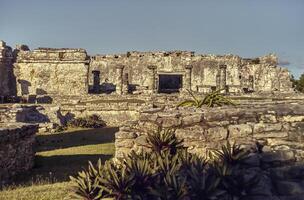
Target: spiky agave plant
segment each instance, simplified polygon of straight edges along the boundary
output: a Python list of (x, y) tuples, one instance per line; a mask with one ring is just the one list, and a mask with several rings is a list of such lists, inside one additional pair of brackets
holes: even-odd
[(210, 170), (207, 162), (205, 158), (200, 157), (196, 155), (192, 155), (188, 156), (184, 153), (181, 157), (183, 161), (183, 165), (181, 171), (184, 177), (186, 177), (189, 191), (189, 195), (190, 199), (199, 200), (212, 200), (219, 199), (225, 192), (224, 190), (220, 190), (218, 187), (220, 183), (220, 178), (214, 173)]
[(132, 191), (132, 199), (149, 199), (149, 191), (154, 182), (154, 175), (155, 171), (154, 167), (155, 165), (153, 161), (154, 161), (151, 154), (144, 152), (138, 154), (133, 151), (126, 157), (126, 158), (124, 162), (127, 172), (130, 176), (134, 177), (134, 183), (131, 189)]
[(210, 93), (205, 96), (201, 103), (203, 105), (207, 105), (209, 107), (214, 107), (215, 105), (219, 106), (226, 105), (236, 105), (230, 98), (226, 97), (222, 94), (221, 93), (222, 89)]
[(172, 154), (176, 154), (177, 150), (183, 148), (183, 140), (178, 139), (175, 135), (175, 129), (162, 129), (160, 126), (157, 131), (153, 133), (149, 133), (146, 140), (149, 148), (151, 148), (153, 153), (160, 154), (164, 151), (168, 151)]
[(107, 161), (104, 166), (104, 171), (103, 175), (99, 178), (100, 184), (100, 188), (107, 192), (107, 195), (104, 196), (114, 198), (117, 200), (125, 200), (132, 199), (132, 188), (135, 182), (134, 175), (127, 172), (125, 164), (120, 166), (116, 165), (111, 161)]
[(178, 104), (177, 107), (188, 107), (186, 106), (192, 107), (201, 108), (203, 104), (203, 100), (196, 97), (195, 96), (188, 88), (187, 91), (190, 95), (193, 98), (189, 100), (186, 100)]
[(77, 177), (70, 176), (70, 180), (75, 184), (72, 188), (73, 192), (72, 197), (76, 199), (95, 200), (102, 198), (105, 194), (104, 190), (100, 188), (100, 183), (99, 178), (103, 171), (101, 160), (99, 159), (97, 163), (97, 169), (95, 168), (91, 162), (89, 162), (88, 170), (79, 172)]
[(219, 106), (226, 105), (236, 105), (230, 98), (226, 97), (222, 94), (221, 93), (222, 89), (210, 93), (206, 95), (203, 99), (200, 99), (193, 94), (190, 90), (187, 90), (190, 95), (193, 98), (190, 100), (186, 100), (178, 104), (177, 107), (184, 107), (188, 106), (193, 107), (200, 108), (204, 105), (207, 105), (207, 107), (214, 107), (215, 105)]
[(168, 151), (164, 151), (160, 154), (156, 154), (157, 161), (155, 177), (155, 182), (153, 186), (150, 190), (150, 194), (156, 199), (168, 199), (186, 200), (188, 196), (188, 189), (185, 177), (180, 174), (180, 170), (181, 164), (178, 154), (173, 155)]
[(222, 162), (228, 165), (230, 165), (234, 167), (242, 163), (248, 156), (250, 152), (242, 148), (234, 143), (233, 143), (232, 147), (229, 141), (228, 140), (225, 146), (224, 144), (221, 148), (221, 150), (212, 150), (214, 151), (210, 152), (209, 157), (213, 160), (221, 161)]

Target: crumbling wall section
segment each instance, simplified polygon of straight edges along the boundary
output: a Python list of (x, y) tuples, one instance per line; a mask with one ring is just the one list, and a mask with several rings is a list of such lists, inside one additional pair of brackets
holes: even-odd
[(35, 138), (35, 134), (37, 131), (37, 125), (26, 124), (20, 123), (9, 123), (1, 124), (0, 122), (0, 186), (8, 181), (12, 176), (26, 171), (32, 168), (34, 164), (34, 157), (35, 153), (33, 149)]
[(241, 89), (247, 88), (250, 90), (257, 92), (261, 91), (264, 92), (270, 92), (274, 91), (285, 92), (292, 92), (293, 90), (292, 86), (291, 77), (288, 70), (279, 66), (278, 65), (278, 58), (274, 54), (270, 54), (265, 56), (254, 59), (243, 59), (241, 63), (240, 74), (240, 80), (242, 87)]
[[(6, 43), (2, 41), (0, 41), (0, 96), (4, 97), (8, 96), (12, 96), (16, 94), (15, 88), (16, 88), (14, 75), (13, 74), (13, 55), (11, 47), (7, 46), (6, 47)], [(0, 103), (4, 100), (0, 99)]]

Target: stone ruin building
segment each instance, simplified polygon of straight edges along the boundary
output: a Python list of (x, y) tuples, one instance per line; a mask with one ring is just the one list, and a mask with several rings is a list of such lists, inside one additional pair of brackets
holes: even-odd
[[(278, 58), (272, 54), (252, 59), (243, 58), (233, 55), (218, 56), (212, 55), (197, 55), (192, 52), (181, 51), (165, 52), (127, 52), (126, 54), (89, 56), (84, 49), (70, 49), (40, 48), (30, 51), (26, 45), (18, 45), (14, 50), (1, 41), (0, 46), (0, 185), (14, 175), (29, 169), (33, 166), (34, 156), (33, 146), (35, 139), (35, 133), (53, 133), (57, 127), (64, 125), (73, 117), (83, 117), (95, 114), (102, 117), (108, 126), (119, 127), (115, 135), (115, 158), (120, 158), (131, 150), (144, 152), (146, 144), (146, 135), (159, 126), (176, 129), (176, 136), (184, 140), (184, 145), (190, 152), (205, 156), (209, 149), (217, 149), (228, 140), (250, 149), (252, 157), (248, 164), (253, 170), (263, 175), (261, 183), (262, 192), (267, 196), (281, 197), (278, 199), (303, 199), (304, 157), (304, 95), (294, 93), (288, 70), (278, 66)], [(238, 103), (236, 107), (227, 106), (216, 108), (176, 108), (177, 103), (190, 97), (186, 90), (190, 90), (198, 96), (219, 89)]]
[(25, 45), (18, 45), (14, 50), (1, 41), (0, 46), (1, 53), (0, 58), (0, 96), (49, 95), (78, 95), (110, 93), (120, 94), (145, 94), (182, 92), (188, 89), (201, 93), (206, 93), (220, 89), (230, 94), (237, 94), (267, 92), (292, 92), (292, 85), (288, 70), (278, 66), (278, 58), (272, 54), (252, 59), (243, 58), (233, 55), (216, 56), (212, 55), (197, 55), (193, 52), (182, 51), (164, 52), (127, 52), (126, 54), (89, 56), (84, 49), (71, 49), (39, 48), (32, 51)]

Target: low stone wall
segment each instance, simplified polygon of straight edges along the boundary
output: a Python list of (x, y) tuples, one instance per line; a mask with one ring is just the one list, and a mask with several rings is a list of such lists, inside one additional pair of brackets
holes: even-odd
[(34, 157), (35, 153), (33, 149), (33, 145), (35, 140), (35, 134), (38, 129), (37, 125), (26, 124), (22, 123), (9, 123), (1, 124), (0, 122), (0, 187), (8, 181), (10, 177), (16, 174), (21, 173), (25, 171), (30, 169), (34, 164)]
[(260, 178), (258, 185), (260, 195), (249, 199), (279, 199), (290, 200), (303, 199), (304, 191), (304, 186), (303, 182), (304, 174), (304, 103), (295, 103), (260, 105), (243, 105), (235, 107), (210, 108), (196, 109), (192, 108), (166, 109), (155, 108), (141, 112), (138, 121), (131, 121), (124, 126), (116, 133), (115, 138), (116, 158), (120, 158), (132, 150), (139, 152), (146, 151), (146, 134), (156, 130), (159, 126), (176, 129), (176, 133), (177, 137), (184, 140), (184, 146), (188, 147), (189, 151), (200, 155), (207, 156), (208, 151), (212, 149), (218, 149), (228, 141), (237, 143), (250, 150), (250, 157), (245, 162), (249, 174), (258, 174)]
[(115, 100), (111, 100), (94, 100), (86, 102), (76, 103), (78, 104), (62, 104), (60, 108), (63, 115), (67, 115), (69, 114), (75, 117), (82, 117), (91, 115), (95, 114), (100, 116), (106, 122), (108, 126), (119, 126), (123, 125), (126, 121), (131, 120), (139, 120), (139, 111), (148, 106), (146, 103), (141, 102), (137, 100), (121, 100), (117, 99)]
[[(122, 157), (123, 153), (127, 153), (133, 150), (141, 150), (145, 148), (146, 133), (156, 130), (158, 125), (169, 128), (175, 128), (177, 137), (184, 139), (184, 144), (191, 152), (206, 155), (209, 149), (218, 148), (228, 140), (250, 148), (266, 152), (265, 155), (269, 155), (268, 160), (274, 159), (280, 161), (299, 161), (304, 159), (304, 123), (304, 104), (297, 103), (291, 104), (283, 104), (247, 106), (212, 108), (195, 109), (191, 108), (167, 109), (163, 110), (157, 109), (152, 109), (141, 112), (138, 121), (128, 122), (126, 126), (121, 127), (116, 136), (115, 147), (116, 145), (116, 158)], [(270, 157), (273, 151), (279, 153), (281, 157)]]
[(129, 120), (138, 120), (139, 116), (139, 111), (145, 107), (151, 107), (152, 105), (146, 105), (145, 103), (133, 100), (128, 101), (120, 100), (91, 100), (93, 101), (85, 102), (66, 103), (60, 104), (13, 104), (2, 104), (0, 108), (0, 123), (13, 122), (38, 123), (40, 128), (40, 132), (51, 132), (59, 125), (64, 125), (68, 121), (73, 118), (84, 117), (89, 116), (94, 114), (99, 116), (106, 122), (108, 126), (121, 126), (125, 122)]

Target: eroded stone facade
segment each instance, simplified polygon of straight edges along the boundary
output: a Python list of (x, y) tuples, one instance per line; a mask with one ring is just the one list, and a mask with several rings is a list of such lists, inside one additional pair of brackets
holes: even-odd
[(84, 49), (71, 49), (39, 48), (32, 51), (24, 45), (20, 45), (14, 50), (1, 41), (0, 70), (1, 70), (0, 81), (0, 96), (17, 95), (17, 96), (34, 95), (84, 95), (90, 93), (100, 94), (103, 93), (130, 94), (148, 94), (162, 92), (178, 92), (190, 89), (195, 92), (204, 93), (220, 89), (228, 93), (239, 94), (257, 92), (293, 92), (289, 71), (278, 66), (278, 61), (277, 57), (271, 54), (266, 56), (252, 59), (247, 59), (232, 55), (217, 56), (215, 55), (197, 55), (193, 52), (182, 51), (164, 52), (127, 52), (126, 54), (112, 55), (104, 55), (88, 56)]

